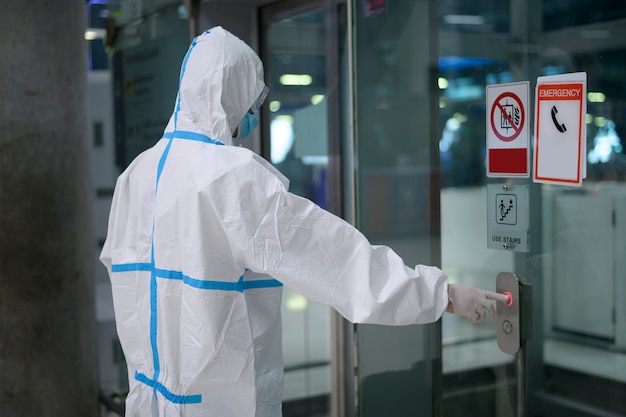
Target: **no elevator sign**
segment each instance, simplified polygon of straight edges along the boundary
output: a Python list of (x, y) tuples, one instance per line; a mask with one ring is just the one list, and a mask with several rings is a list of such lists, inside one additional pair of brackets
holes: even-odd
[(486, 86), (486, 117), (487, 177), (530, 177), (528, 112), (529, 92), (529, 81), (515, 83), (491, 85)]
[(515, 140), (520, 134), (525, 122), (525, 110), (523, 105), (518, 96), (512, 92), (506, 91), (498, 96), (493, 103), (491, 109), (491, 127), (495, 135), (501, 140), (505, 142), (509, 142)]

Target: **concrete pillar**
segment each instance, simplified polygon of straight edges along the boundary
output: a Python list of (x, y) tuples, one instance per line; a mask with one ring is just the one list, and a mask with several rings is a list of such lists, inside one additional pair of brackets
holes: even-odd
[(32, 417), (61, 416), (98, 416), (95, 344), (95, 323), (92, 267), (94, 246), (91, 223), (91, 199), (87, 131), (86, 87), (85, 2), (78, 0), (3, 0), (0, 21), (0, 182), (0, 416)]

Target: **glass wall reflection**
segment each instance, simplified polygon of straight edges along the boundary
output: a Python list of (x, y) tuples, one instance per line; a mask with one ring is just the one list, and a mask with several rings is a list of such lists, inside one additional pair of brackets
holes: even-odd
[[(549, 1), (507, 2), (498, 7), (491, 1), (468, 5), (459, 1), (440, 2), (439, 11), (440, 156), (443, 187), (441, 191), (442, 265), (452, 280), (494, 290), (497, 272), (506, 271), (520, 273), (533, 284), (533, 339), (528, 342), (527, 378), (529, 393), (526, 415), (626, 415), (626, 313), (619, 300), (626, 294), (625, 252), (626, 210), (626, 157), (622, 141), (626, 134), (626, 88), (622, 75), (626, 70), (626, 6), (612, 1)], [(527, 180), (487, 180), (485, 173), (485, 86), (492, 84), (530, 80), (532, 97), (537, 76), (586, 71), (588, 79), (587, 148), (587, 177), (581, 188), (533, 184)], [(498, 351), (493, 319), (476, 326), (448, 314), (443, 317), (444, 415), (516, 416), (518, 373), (514, 356)], [(486, 183), (530, 184), (530, 253), (520, 253), (486, 249), (487, 230)]]
[[(290, 181), (290, 191), (311, 200), (323, 208), (328, 208), (328, 138), (326, 84), (326, 62), (324, 14), (320, 11), (278, 21), (266, 27), (266, 70), (270, 92), (267, 99), (270, 113), (270, 160)], [(285, 286), (283, 297), (283, 343), (285, 370), (283, 415), (304, 416), (328, 412), (330, 388), (330, 308), (312, 301)]]
[[(402, 257), (408, 266), (436, 263), (436, 232), (439, 214), (438, 198), (432, 194), (437, 191), (438, 148), (435, 144), (438, 91), (434, 85), (437, 62), (437, 50), (431, 38), (436, 35), (436, 23), (431, 17), (437, 2), (353, 2), (353, 61), (355, 140), (354, 174), (356, 183), (356, 225), (375, 244), (386, 244)], [(439, 405), (437, 398), (439, 325), (381, 326), (359, 324), (355, 326), (359, 412), (360, 417), (391, 415), (395, 416), (432, 415)]]

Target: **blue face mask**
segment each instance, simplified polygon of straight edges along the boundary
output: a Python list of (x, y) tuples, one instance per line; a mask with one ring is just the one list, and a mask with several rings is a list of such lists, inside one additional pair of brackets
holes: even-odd
[(250, 134), (259, 124), (258, 113), (253, 111), (253, 113), (246, 112), (246, 113), (243, 119), (240, 123), (238, 127), (238, 131), (237, 136), (234, 137), (237, 139), (243, 139), (247, 138)]

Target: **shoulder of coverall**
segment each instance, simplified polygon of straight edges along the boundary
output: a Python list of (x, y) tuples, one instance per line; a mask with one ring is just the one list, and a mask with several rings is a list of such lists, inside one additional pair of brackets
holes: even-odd
[(155, 173), (158, 162), (158, 158), (159, 158), (166, 143), (165, 141), (161, 139), (156, 142), (153, 146), (139, 153), (128, 165), (122, 172), (118, 177), (118, 179), (127, 176), (131, 176), (135, 169), (144, 169), (140, 168), (146, 164), (153, 164), (155, 169), (154, 168)]
[[(206, 157), (212, 159), (211, 164), (213, 170), (220, 170), (220, 165), (223, 172), (229, 172), (229, 175), (236, 175), (242, 179), (247, 178), (254, 181), (262, 179), (275, 179), (287, 192), (289, 185), (289, 180), (276, 168), (270, 163), (262, 157), (248, 148), (237, 146), (219, 146), (214, 148), (210, 147), (204, 148), (208, 152), (215, 151), (219, 156), (214, 154), (214, 157)], [(207, 172), (206, 167), (206, 160), (199, 163), (199, 172)]]

